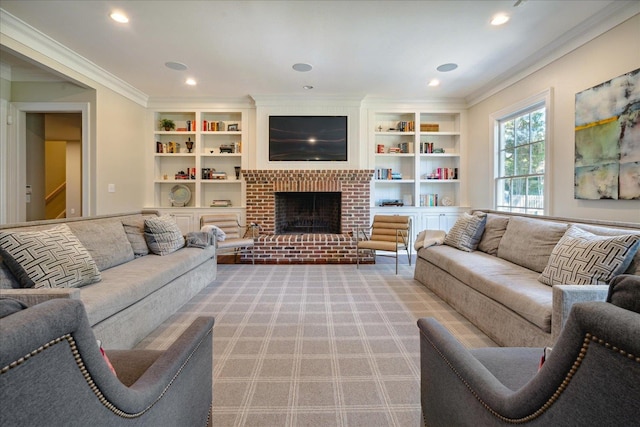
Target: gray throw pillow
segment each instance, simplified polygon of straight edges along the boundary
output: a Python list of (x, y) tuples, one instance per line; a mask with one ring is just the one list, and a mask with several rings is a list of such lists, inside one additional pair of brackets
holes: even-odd
[(638, 313), (640, 313), (640, 276), (627, 274), (623, 274), (615, 277), (610, 283), (608, 295), (606, 301), (619, 307)]
[(506, 231), (499, 243), (497, 256), (508, 261), (539, 273), (545, 269), (552, 251), (567, 229), (567, 223), (557, 223), (552, 221), (518, 216), (514, 216), (509, 219)]
[(143, 216), (138, 218), (124, 219), (122, 222), (124, 230), (131, 245), (135, 258), (150, 254), (149, 251), (144, 234), (144, 220)]
[(476, 249), (484, 230), (487, 217), (486, 213), (478, 212), (473, 215), (471, 215), (465, 212), (456, 222), (449, 232), (446, 235), (444, 239), (444, 244), (451, 246), (464, 251), (471, 252)]
[(624, 272), (634, 256), (640, 245), (640, 235), (602, 236), (594, 235), (572, 224), (553, 250), (547, 266), (539, 277), (539, 281), (548, 285), (564, 284), (571, 285), (606, 285), (615, 276)]
[(16, 277), (23, 288), (54, 288), (79, 287), (100, 281), (101, 277), (96, 264), (87, 250), (65, 223), (51, 229), (39, 231), (8, 231), (0, 232), (0, 252), (5, 263)]
[(478, 250), (494, 256), (497, 255), (500, 242), (503, 236), (506, 231), (509, 220), (508, 216), (492, 214), (487, 214), (487, 220), (485, 225), (484, 232), (478, 245)]
[(91, 255), (100, 271), (105, 270), (130, 261), (134, 259), (134, 254), (120, 221), (113, 218), (106, 218), (89, 221), (75, 221), (68, 224), (69, 228)]
[(151, 252), (158, 255), (167, 255), (176, 251), (185, 246), (185, 240), (174, 218), (168, 215), (158, 217), (145, 219), (144, 223), (145, 239)]

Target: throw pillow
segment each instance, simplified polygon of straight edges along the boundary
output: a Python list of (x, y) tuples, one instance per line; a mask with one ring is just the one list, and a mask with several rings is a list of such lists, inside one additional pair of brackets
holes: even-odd
[(540, 273), (544, 270), (548, 263), (552, 251), (567, 230), (567, 224), (540, 219), (516, 216), (512, 216), (509, 220), (506, 230), (499, 243), (497, 256), (502, 259)]
[(476, 249), (484, 230), (487, 217), (486, 213), (481, 212), (471, 215), (465, 212), (456, 222), (444, 239), (444, 244), (451, 246), (464, 251), (471, 252)]
[(143, 216), (138, 218), (124, 219), (122, 222), (128, 240), (131, 245), (136, 258), (149, 254), (149, 249), (146, 242), (144, 234), (144, 220)]
[(203, 226), (202, 226), (200, 231), (210, 233), (219, 241), (224, 241), (226, 237), (226, 233), (220, 228), (218, 226), (212, 225), (205, 225)]
[(68, 223), (69, 228), (91, 255), (99, 270), (102, 271), (133, 260), (135, 256), (122, 226), (120, 220), (112, 218), (101, 218), (88, 221), (73, 221)]
[(624, 272), (634, 256), (640, 244), (640, 236), (636, 235), (604, 236), (595, 235), (572, 225), (565, 233), (551, 253), (547, 266), (539, 277), (540, 282), (552, 286), (558, 284), (581, 285), (606, 285), (613, 277)]
[(103, 348), (101, 340), (97, 340), (97, 344), (99, 348), (99, 350), (102, 356), (110, 371), (117, 377), (117, 373), (111, 362), (104, 349)]
[(24, 288), (46, 288), (79, 287), (100, 281), (101, 277), (96, 264), (88, 252), (65, 223), (48, 230), (19, 232), (15, 231), (0, 232), (0, 252), (6, 264)]
[(167, 255), (176, 251), (185, 246), (185, 240), (174, 218), (168, 215), (158, 217), (145, 219), (144, 224), (144, 234), (147, 245), (152, 253), (159, 255)]
[(627, 274), (622, 274), (612, 279), (609, 286), (609, 289), (606, 301), (619, 307), (638, 313), (640, 313), (640, 276)]
[(498, 248), (503, 235), (506, 231), (509, 220), (509, 216), (498, 215), (489, 213), (491, 214), (487, 214), (487, 219), (482, 237), (478, 245), (478, 250), (486, 253), (490, 255), (496, 256), (498, 252)]

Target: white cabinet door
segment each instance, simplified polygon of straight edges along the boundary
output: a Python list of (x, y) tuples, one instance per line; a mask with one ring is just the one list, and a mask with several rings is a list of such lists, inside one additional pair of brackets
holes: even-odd
[(430, 230), (436, 230), (440, 229), (440, 214), (423, 214), (422, 217), (422, 225), (421, 230), (429, 229)]
[(175, 219), (178, 226), (184, 235), (185, 235), (189, 232), (197, 230), (194, 225), (194, 218), (193, 214), (187, 213), (172, 213)]
[(440, 229), (446, 232), (450, 232), (449, 231), (453, 226), (461, 214), (459, 213), (448, 213), (444, 214), (440, 214)]
[(426, 213), (422, 215), (421, 228), (418, 232), (425, 229), (436, 230), (442, 230), (448, 232), (453, 226), (461, 214), (460, 212), (452, 212), (448, 213)]

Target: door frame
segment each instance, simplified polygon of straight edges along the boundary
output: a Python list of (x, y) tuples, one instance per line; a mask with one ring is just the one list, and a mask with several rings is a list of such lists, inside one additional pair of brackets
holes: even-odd
[(6, 180), (6, 208), (5, 218), (7, 223), (22, 222), (26, 221), (26, 161), (27, 157), (26, 148), (26, 113), (80, 113), (82, 117), (81, 141), (82, 147), (82, 193), (81, 216), (87, 216), (91, 214), (90, 210), (92, 194), (91, 169), (92, 148), (89, 142), (90, 128), (90, 103), (78, 102), (15, 102), (10, 104), (9, 117), (15, 117), (15, 126), (8, 126), (9, 132), (7, 144), (6, 169), (7, 173)]

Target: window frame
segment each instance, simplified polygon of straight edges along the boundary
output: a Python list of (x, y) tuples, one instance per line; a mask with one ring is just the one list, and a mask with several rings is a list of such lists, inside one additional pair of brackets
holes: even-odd
[(545, 168), (543, 176), (544, 183), (542, 215), (550, 215), (552, 211), (552, 193), (551, 189), (552, 177), (552, 158), (551, 153), (553, 145), (552, 140), (553, 131), (552, 98), (552, 90), (549, 88), (537, 94), (491, 114), (489, 118), (490, 122), (490, 140), (493, 144), (493, 155), (491, 156), (492, 168), (491, 184), (492, 209), (499, 210), (497, 205), (498, 199), (498, 181), (504, 177), (500, 175), (500, 122), (514, 118), (521, 114), (534, 111), (541, 108), (545, 109)]

